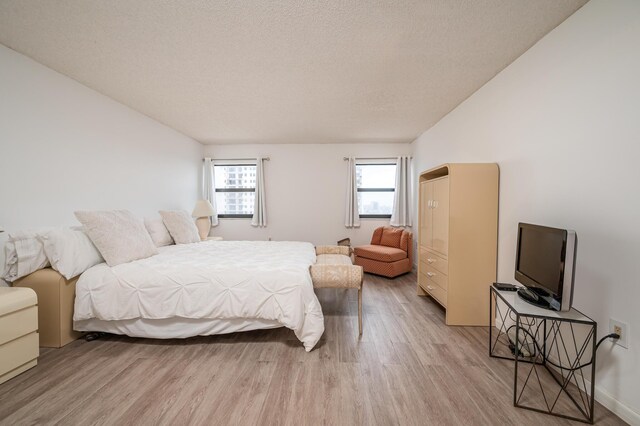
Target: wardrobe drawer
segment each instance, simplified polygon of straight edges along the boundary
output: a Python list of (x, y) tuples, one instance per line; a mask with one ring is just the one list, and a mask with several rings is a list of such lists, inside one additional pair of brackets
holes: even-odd
[(444, 274), (433, 267), (433, 266), (428, 265), (422, 271), (427, 277), (437, 285), (446, 291), (448, 287), (448, 277)]
[(434, 281), (430, 279), (425, 275), (421, 273), (418, 278), (420, 287), (424, 290), (444, 307), (446, 308), (447, 300), (447, 290), (437, 285)]
[(436, 285), (428, 279), (427, 285), (425, 290), (437, 301), (444, 307), (446, 308), (447, 304), (447, 291)]
[(421, 256), (421, 261), (424, 261), (426, 264), (431, 266), (447, 276), (448, 274), (448, 261), (439, 255), (432, 251), (428, 250), (424, 250), (424, 256)]

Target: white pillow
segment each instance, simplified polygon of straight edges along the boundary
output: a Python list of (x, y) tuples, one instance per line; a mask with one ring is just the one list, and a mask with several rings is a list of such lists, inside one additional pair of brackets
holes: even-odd
[(70, 279), (79, 275), (91, 267), (104, 261), (99, 252), (85, 232), (81, 229), (69, 228), (57, 228), (39, 235), (38, 238), (43, 244), (45, 253), (52, 267), (67, 279)]
[(176, 244), (185, 244), (199, 242), (201, 241), (197, 228), (190, 214), (182, 209), (177, 211), (160, 211), (159, 213), (166, 227), (173, 238)]
[(162, 218), (150, 218), (146, 217), (148, 218), (144, 218), (144, 222), (145, 226), (151, 237), (155, 245), (158, 247), (166, 246), (174, 244), (174, 241), (171, 236), (169, 232), (163, 222)]
[(17, 263), (18, 263), (17, 254), (15, 248), (15, 243), (8, 241), (5, 244), (4, 249), (5, 261), (2, 278), (7, 282), (11, 282), (16, 279), (18, 266)]
[(5, 267), (2, 278), (10, 283), (31, 273), (49, 266), (49, 262), (47, 258), (42, 244), (37, 237), (40, 232), (45, 232), (46, 230), (29, 230), (15, 232), (8, 234), (8, 239), (5, 245)]
[(112, 211), (74, 211), (75, 216), (84, 225), (84, 230), (109, 266), (113, 266), (156, 255), (158, 251), (144, 225), (142, 221), (126, 210), (116, 210)]

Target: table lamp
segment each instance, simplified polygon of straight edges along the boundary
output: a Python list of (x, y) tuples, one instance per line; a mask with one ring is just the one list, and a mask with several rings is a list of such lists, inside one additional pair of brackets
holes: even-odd
[(211, 203), (207, 200), (202, 199), (197, 201), (192, 213), (192, 217), (196, 218), (196, 226), (198, 230), (201, 240), (205, 240), (209, 234), (211, 227), (211, 221), (209, 217), (216, 213)]

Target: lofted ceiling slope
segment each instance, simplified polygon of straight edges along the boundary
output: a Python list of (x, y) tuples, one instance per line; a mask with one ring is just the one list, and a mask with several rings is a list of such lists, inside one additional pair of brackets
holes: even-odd
[(142, 0), (1, 0), (0, 5), (0, 43), (19, 52), (205, 144), (242, 143), (410, 142), (440, 119), (561, 22), (583, 5), (587, 0), (366, 0), (282, 1)]

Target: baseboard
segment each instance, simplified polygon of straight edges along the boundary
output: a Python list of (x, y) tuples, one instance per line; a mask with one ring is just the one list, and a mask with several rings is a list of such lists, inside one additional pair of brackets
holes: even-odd
[[(606, 390), (596, 385), (595, 388), (595, 400), (624, 421), (631, 425), (640, 426), (640, 414), (618, 400)], [(592, 383), (578, 372), (575, 372), (576, 376), (583, 377), (586, 384), (586, 388), (589, 394), (590, 392)], [(558, 360), (551, 357), (548, 358), (558, 364)]]
[[(640, 424), (640, 414), (618, 400), (608, 392), (600, 387), (596, 386), (595, 389), (595, 400), (624, 421), (635, 426)], [(590, 383), (589, 388), (590, 390)]]
[[(595, 400), (614, 414), (630, 425), (636, 426), (640, 426), (640, 414), (630, 407), (622, 403), (607, 391), (601, 387), (596, 385), (595, 388)], [(591, 387), (591, 382), (585, 378), (587, 393), (590, 393)], [(550, 360), (558, 363), (558, 360), (553, 357), (549, 357)], [(581, 376), (580, 372), (576, 372), (576, 376)], [(498, 323), (498, 319), (496, 319), (496, 326), (499, 327)]]
[[(618, 400), (610, 393), (601, 387), (596, 385), (594, 390), (595, 392), (595, 400), (614, 414), (629, 424), (635, 426), (640, 426), (640, 413)], [(591, 390), (591, 382), (582, 376), (581, 371), (576, 371), (575, 374), (583, 379), (586, 383), (586, 389), (589, 394)], [(500, 317), (496, 315), (495, 326), (500, 330), (503, 324), (500, 321)], [(549, 360), (558, 364), (560, 364), (559, 360), (552, 356), (549, 356)], [(550, 367), (555, 369), (553, 366)]]

